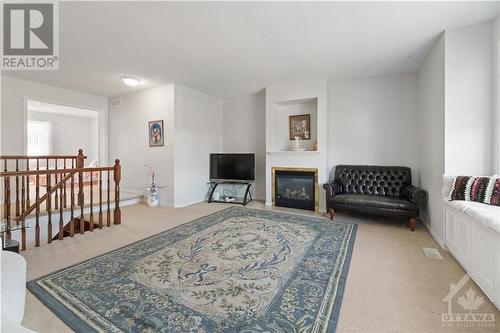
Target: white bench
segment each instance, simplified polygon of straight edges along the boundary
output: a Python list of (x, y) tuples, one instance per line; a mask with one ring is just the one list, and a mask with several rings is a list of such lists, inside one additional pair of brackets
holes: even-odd
[(500, 310), (500, 207), (467, 201), (449, 201), (448, 197), (452, 187), (454, 177), (443, 176), (443, 194), (445, 198), (445, 244), (451, 253), (495, 305)]

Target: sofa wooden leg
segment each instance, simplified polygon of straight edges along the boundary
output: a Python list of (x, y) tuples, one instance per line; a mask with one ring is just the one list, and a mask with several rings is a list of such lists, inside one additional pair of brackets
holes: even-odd
[(412, 232), (415, 231), (416, 223), (417, 223), (417, 219), (415, 218), (409, 218), (408, 221), (410, 229)]
[(330, 219), (333, 220), (335, 216), (335, 210), (333, 208), (329, 208)]

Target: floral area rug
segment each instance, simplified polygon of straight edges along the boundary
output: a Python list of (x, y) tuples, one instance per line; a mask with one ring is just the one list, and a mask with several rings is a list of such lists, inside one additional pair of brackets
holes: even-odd
[(237, 207), (232, 207), (187, 223), (156, 235), (29, 282), (27, 288), (76, 332), (298, 332), (335, 332), (357, 227), (350, 223), (336, 223), (324, 218)]

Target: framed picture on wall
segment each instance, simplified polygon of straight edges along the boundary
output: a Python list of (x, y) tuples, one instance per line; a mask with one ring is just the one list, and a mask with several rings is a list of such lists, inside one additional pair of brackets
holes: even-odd
[(152, 147), (164, 146), (164, 131), (163, 120), (157, 120), (153, 121), (149, 121), (149, 146)]
[(304, 140), (308, 140), (311, 138), (310, 125), (310, 114), (303, 114), (301, 115), (294, 115), (289, 117), (290, 133), (290, 140), (295, 140), (295, 137), (299, 137)]

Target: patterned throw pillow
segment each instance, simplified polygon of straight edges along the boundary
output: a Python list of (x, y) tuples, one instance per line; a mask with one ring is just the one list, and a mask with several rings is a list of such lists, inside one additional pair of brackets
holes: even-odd
[(455, 178), (453, 187), (448, 200), (458, 200), (473, 201), (487, 204), (500, 206), (500, 178), (486, 177), (459, 176)]
[(487, 196), (489, 192), (489, 200), (488, 197), (487, 197), (484, 202), (493, 205), (500, 206), (500, 178), (492, 178), (490, 181), (489, 187), (487, 191)]

